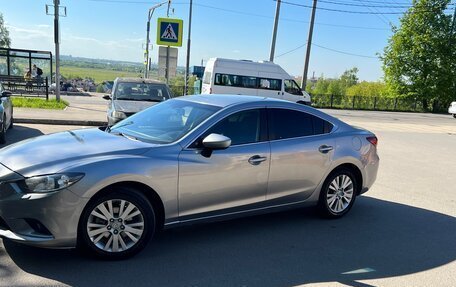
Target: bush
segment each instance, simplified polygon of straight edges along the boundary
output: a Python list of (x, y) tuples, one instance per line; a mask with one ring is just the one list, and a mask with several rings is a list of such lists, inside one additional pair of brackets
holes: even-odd
[(104, 93), (105, 91), (105, 90), (102, 84), (99, 84), (96, 88), (96, 92), (99, 93)]

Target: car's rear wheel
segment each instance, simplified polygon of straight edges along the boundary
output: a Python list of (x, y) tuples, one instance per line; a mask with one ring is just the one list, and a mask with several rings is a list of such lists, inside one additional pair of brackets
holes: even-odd
[(325, 181), (322, 187), (321, 194), (320, 192), (319, 208), (322, 214), (327, 217), (334, 218), (339, 218), (346, 214), (352, 207), (355, 201), (358, 188), (358, 184), (355, 176), (349, 169), (341, 168), (331, 173)]
[(153, 208), (146, 198), (140, 193), (132, 189), (126, 188), (116, 188), (115, 190), (91, 201), (85, 209), (81, 217), (79, 228), (78, 240), (79, 246), (94, 255), (104, 259), (122, 259), (130, 257), (136, 254), (144, 248), (149, 240), (153, 235), (155, 231), (155, 216)]
[(453, 114), (453, 117), (456, 118), (456, 114)]

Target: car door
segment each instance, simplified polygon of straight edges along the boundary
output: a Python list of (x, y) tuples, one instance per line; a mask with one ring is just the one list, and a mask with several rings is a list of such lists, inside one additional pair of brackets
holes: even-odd
[(303, 96), (303, 94), (300, 88), (297, 83), (293, 80), (289, 79), (285, 79), (283, 82), (284, 84), (283, 86), (284, 90), (283, 95), (283, 99), (286, 100), (294, 102), (298, 102), (299, 100), (303, 100), (302, 94)]
[[(265, 200), (268, 181), (270, 159), (270, 148), (267, 139), (265, 123), (266, 119), (266, 109), (251, 109), (230, 114), (206, 131), (192, 144), (181, 152), (179, 158), (179, 215), (181, 219), (188, 217), (198, 217), (205, 213), (209, 215), (220, 214), (232, 212), (234, 208), (238, 211)], [(213, 133), (225, 135), (231, 139), (231, 146), (223, 150), (208, 151), (202, 148), (202, 138)]]
[(273, 98), (282, 99), (283, 98), (282, 87), (282, 80), (278, 78), (277, 74), (273, 73), (261, 72), (259, 72), (258, 83), (258, 91), (257, 95), (260, 96)]
[(328, 122), (320, 118), (301, 111), (276, 108), (268, 108), (268, 118), (269, 136), (271, 148), (271, 164), (267, 196), (267, 200), (282, 198), (286, 202), (291, 202), (303, 200), (309, 197), (313, 192), (321, 181), (323, 176), (329, 168), (335, 142), (329, 133), (333, 126)]

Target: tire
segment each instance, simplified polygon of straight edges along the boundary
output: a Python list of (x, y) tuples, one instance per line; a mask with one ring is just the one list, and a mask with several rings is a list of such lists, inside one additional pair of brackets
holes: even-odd
[(8, 128), (9, 129), (13, 129), (14, 125), (14, 119), (12, 114), (11, 116), (10, 124)]
[[(352, 171), (345, 168), (341, 168), (334, 171), (328, 176), (323, 185), (320, 195), (318, 206), (320, 212), (324, 217), (331, 218), (340, 218), (349, 212), (355, 201), (358, 188), (358, 183)], [(339, 185), (344, 185), (345, 182), (345, 188), (337, 189)]]
[(5, 125), (6, 117), (7, 116), (3, 115), (3, 119), (0, 129), (0, 144), (5, 144), (6, 142), (6, 127)]
[(456, 114), (453, 114), (453, 117), (456, 118)]
[[(152, 206), (145, 196), (133, 189), (124, 187), (119, 187), (106, 194), (96, 198), (90, 201), (82, 213), (79, 224), (78, 237), (78, 247), (88, 254), (102, 259), (113, 260), (125, 259), (134, 256), (143, 249), (154, 234), (156, 225), (155, 214)], [(121, 207), (124, 211), (121, 215)]]

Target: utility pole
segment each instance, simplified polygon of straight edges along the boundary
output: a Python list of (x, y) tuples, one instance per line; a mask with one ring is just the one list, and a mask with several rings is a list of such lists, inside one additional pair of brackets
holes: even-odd
[[(150, 68), (149, 51), (149, 46), (150, 22), (153, 15), (155, 9), (165, 4), (168, 4), (168, 14), (169, 12), (169, 7), (171, 0), (167, 0), (152, 7), (148, 9), (148, 18), (146, 30), (147, 34), (146, 35), (146, 49), (144, 57), (145, 57), (145, 62), (144, 60), (145, 65), (144, 78), (148, 78), (148, 73)], [(54, 0), (57, 1), (59, 0)]]
[[(56, 66), (55, 75), (55, 80), (56, 86), (55, 93), (56, 99), (59, 103), (60, 99), (60, 51), (59, 47), (60, 39), (59, 22), (60, 0), (53, 0), (54, 5), (54, 12), (49, 12), (49, 7), (52, 5), (47, 5), (45, 6), (47, 15), (54, 15), (54, 32), (55, 54), (55, 62)], [(66, 6), (61, 6), (64, 8), (64, 12), (63, 17), (66, 17)], [(52, 79), (52, 74), (51, 77)]]
[(311, 18), (309, 26), (309, 30), (308, 37), (307, 46), (305, 59), (304, 68), (301, 85), (301, 90), (305, 90), (306, 86), (308, 70), (310, 56), (312, 40), (313, 31), (314, 25), (315, 15), (317, 4), (317, 0), (313, 0), (313, 5), (311, 13)]
[(191, 34), (191, 30), (192, 10), (192, 0), (190, 0), (189, 15), (188, 37), (187, 46), (186, 65), (185, 75), (184, 94), (185, 95), (189, 94), (188, 93), (188, 87), (189, 75), (190, 55)]
[(281, 0), (277, 0), (276, 10), (274, 23), (273, 30), (271, 46), (270, 53), (269, 61), (273, 62), (274, 61), (274, 57), (276, 40), (277, 31), (279, 19), (279, 15), (280, 11)]

